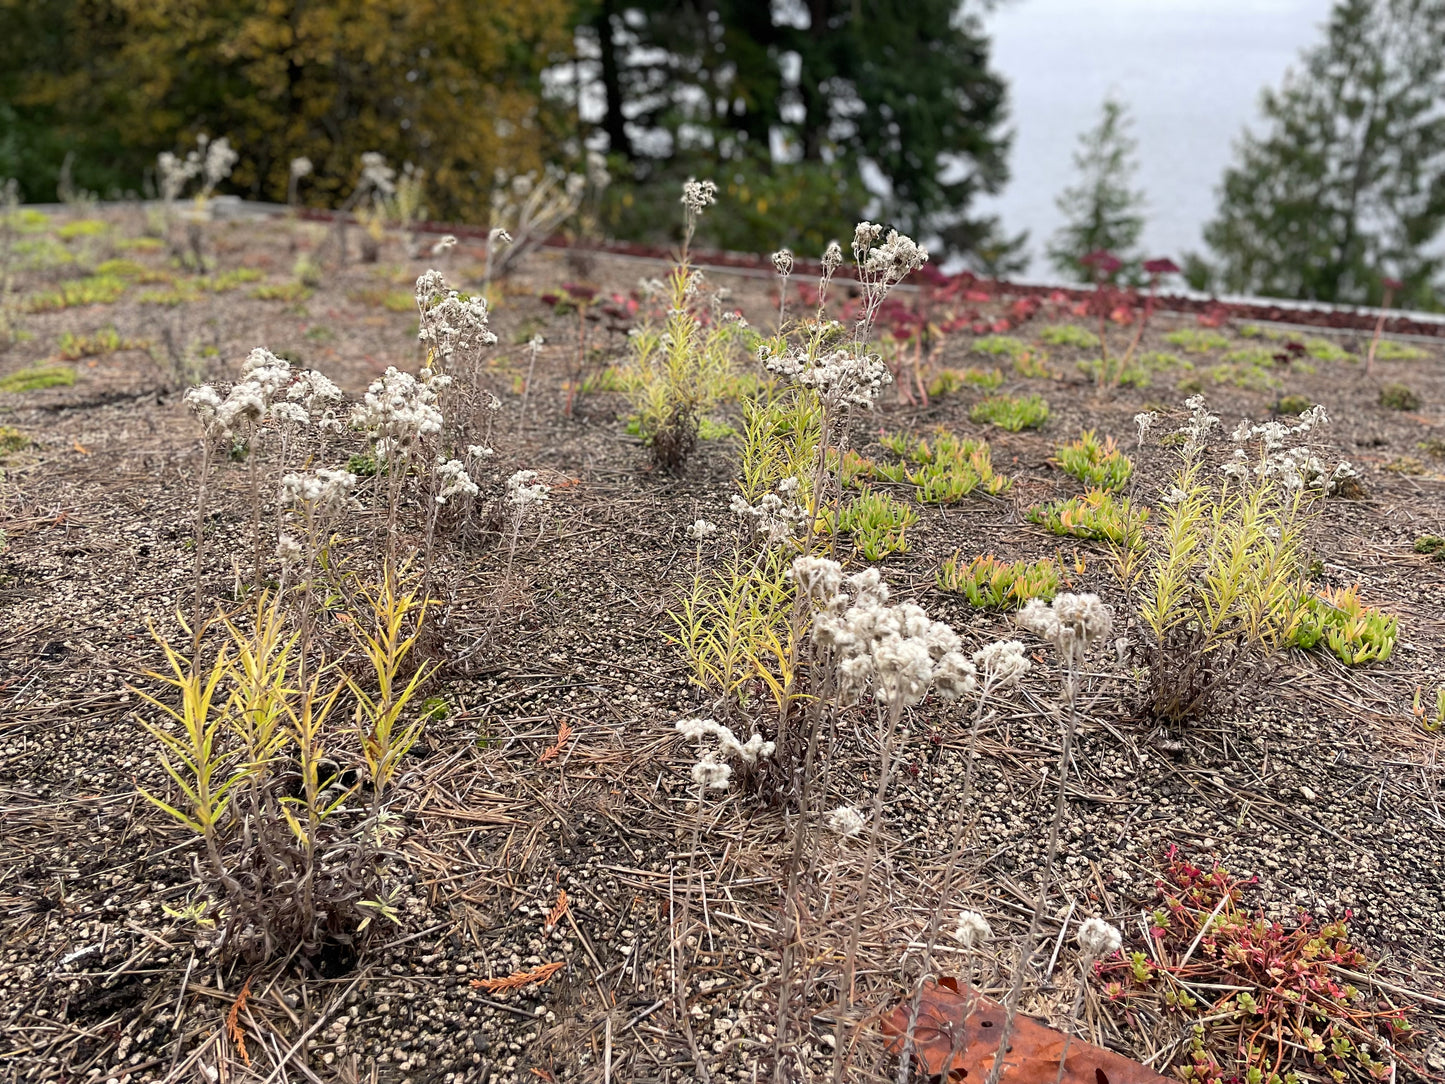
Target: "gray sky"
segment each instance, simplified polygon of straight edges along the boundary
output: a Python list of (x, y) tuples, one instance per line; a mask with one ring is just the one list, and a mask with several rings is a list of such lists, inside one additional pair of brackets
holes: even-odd
[(1042, 254), (1045, 241), (1061, 223), (1053, 199), (1073, 177), (1071, 158), (1079, 132), (1096, 124), (1103, 99), (1111, 91), (1130, 107), (1139, 146), (1136, 184), (1148, 197), (1143, 245), (1148, 256), (1166, 255), (1178, 260), (1185, 250), (1203, 248), (1200, 230), (1215, 208), (1214, 190), (1231, 155), (1231, 144), (1246, 124), (1257, 122), (1259, 90), (1278, 83), (1304, 47), (1320, 39), (1331, 0), (1010, 0), (988, 18), (996, 68), (1009, 80), (1015, 140), (1010, 160), (1012, 179), (1002, 195), (983, 204), (1011, 232), (1029, 229), (1034, 275), (1053, 277)]

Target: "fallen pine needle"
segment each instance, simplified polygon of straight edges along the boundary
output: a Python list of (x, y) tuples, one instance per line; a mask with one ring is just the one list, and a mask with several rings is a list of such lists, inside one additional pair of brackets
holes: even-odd
[(240, 1025), (239, 1014), (245, 1006), (249, 996), (250, 979), (248, 978), (226, 1017), (226, 1028), (228, 1036), (235, 1045), (244, 1063), (248, 1068), (251, 1064), (246, 1046), (244, 1028)]
[(480, 979), (471, 980), (470, 985), (474, 988), (485, 989), (491, 992), (501, 992), (514, 990), (533, 984), (541, 984), (565, 966), (565, 961), (555, 961), (541, 966), (531, 971), (521, 971), (502, 978)]
[(549, 913), (545, 922), (544, 931), (548, 934), (555, 928), (567, 911), (569, 904), (567, 893), (563, 888), (559, 893), (556, 905)]
[(563, 750), (572, 733), (572, 728), (565, 718), (559, 725), (557, 739), (554, 745), (543, 751), (538, 760), (539, 764), (546, 763), (560, 754)]

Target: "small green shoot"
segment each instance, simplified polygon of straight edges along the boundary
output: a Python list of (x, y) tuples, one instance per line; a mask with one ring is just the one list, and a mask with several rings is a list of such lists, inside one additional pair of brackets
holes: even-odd
[(1024, 397), (996, 396), (982, 400), (970, 411), (970, 418), (976, 423), (988, 423), (1011, 432), (1040, 428), (1049, 418), (1049, 405), (1040, 395), (1033, 394)]

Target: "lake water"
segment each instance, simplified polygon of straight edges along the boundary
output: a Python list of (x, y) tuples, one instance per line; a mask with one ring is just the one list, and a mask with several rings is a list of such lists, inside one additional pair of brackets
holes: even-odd
[(1053, 200), (1074, 177), (1072, 158), (1079, 132), (1096, 125), (1104, 97), (1112, 92), (1131, 108), (1138, 147), (1135, 186), (1147, 195), (1144, 255), (1180, 258), (1186, 250), (1203, 250), (1201, 228), (1215, 211), (1215, 189), (1232, 155), (1230, 146), (1247, 124), (1258, 123), (1258, 98), (1264, 86), (1278, 86), (1288, 67), (1297, 65), (1301, 48), (1319, 41), (1332, 4), (1327, 0), (1009, 0), (987, 18), (997, 69), (1009, 80), (1015, 138), (1010, 160), (1012, 178), (1003, 194), (980, 203), (1011, 232), (1029, 229), (1034, 277), (1056, 277), (1043, 254), (1045, 242), (1062, 222)]

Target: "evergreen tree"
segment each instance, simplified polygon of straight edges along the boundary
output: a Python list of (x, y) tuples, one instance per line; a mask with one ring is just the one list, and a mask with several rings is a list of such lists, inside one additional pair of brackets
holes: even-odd
[(1135, 155), (1137, 145), (1128, 131), (1132, 122), (1124, 105), (1113, 98), (1105, 99), (1099, 124), (1081, 135), (1073, 160), (1079, 175), (1078, 184), (1065, 188), (1055, 202), (1067, 221), (1048, 245), (1049, 258), (1058, 271), (1080, 281), (1091, 282), (1096, 278), (1096, 267), (1083, 261), (1091, 253), (1107, 251), (1119, 258), (1126, 266), (1136, 258), (1131, 251), (1139, 240), (1145, 222), (1141, 210), (1143, 194), (1129, 187), (1136, 168)]
[(1445, 0), (1337, 0), (1323, 42), (1304, 53), (1302, 70), (1289, 73), (1281, 89), (1263, 94), (1264, 134), (1246, 132), (1237, 149), (1237, 161), (1224, 175), (1217, 218), (1205, 229), (1205, 239), (1217, 257), (1219, 283), (1229, 291), (1328, 301), (1379, 303), (1387, 276), (1404, 282), (1396, 297), (1407, 306), (1438, 307), (1441, 301), (1439, 241), (1445, 216)]
[[(772, 4), (746, 0), (591, 0), (580, 26), (607, 111), (600, 124), (613, 150), (631, 158), (636, 181), (711, 171), (735, 204), (763, 203), (757, 227), (771, 231), (746, 242), (746, 248), (796, 240), (789, 230), (826, 219), (830, 236), (846, 235), (870, 198), (860, 181), (864, 167), (886, 187), (879, 217), (913, 234), (937, 233), (953, 251), (1000, 250), (996, 221), (967, 214), (976, 195), (997, 192), (1007, 179), (1006, 84), (989, 66), (989, 44), (980, 20), (981, 0), (803, 0)], [(747, 224), (719, 214), (706, 227), (735, 230)], [(640, 227), (653, 216), (650, 208), (636, 211)]]

